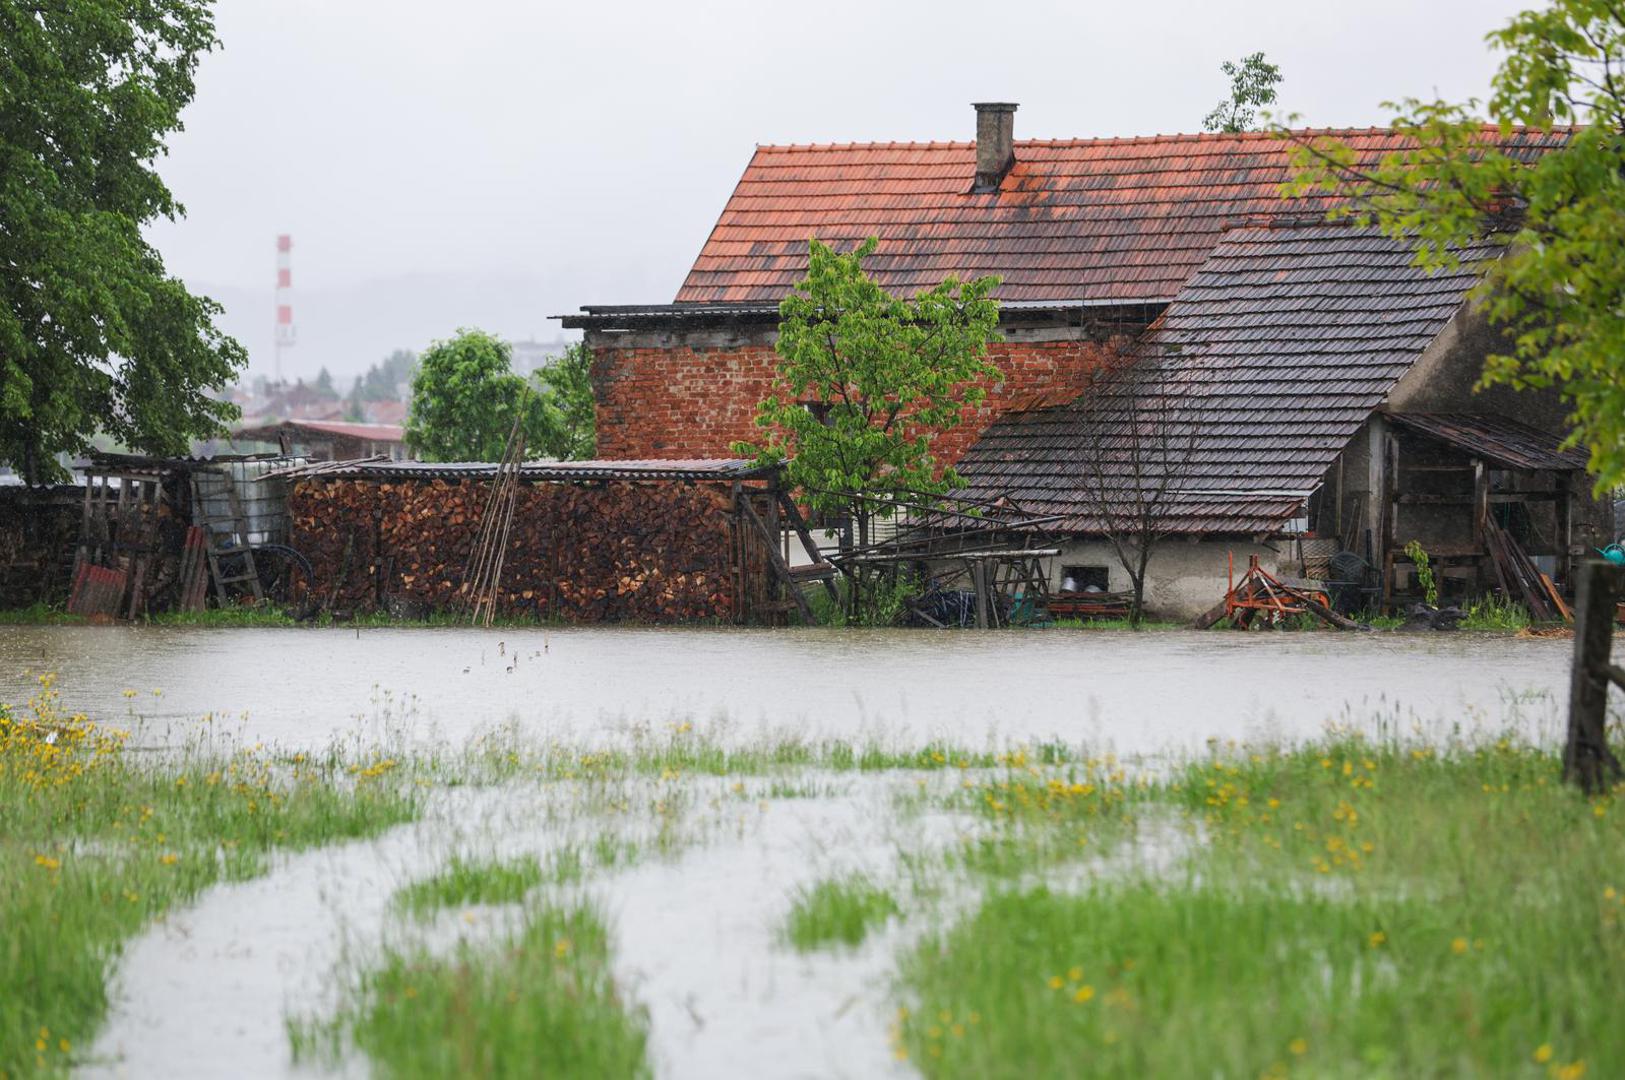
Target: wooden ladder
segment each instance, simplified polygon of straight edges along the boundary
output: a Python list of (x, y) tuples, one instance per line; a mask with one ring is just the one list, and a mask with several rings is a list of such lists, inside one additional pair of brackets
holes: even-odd
[[(229, 509), (229, 515), (224, 517), (212, 516), (205, 495), (219, 492), (206, 493), (199, 479), (202, 470), (192, 472), (190, 478), (194, 523), (202, 526), (205, 532), (207, 560), (220, 603), (224, 606), (228, 598), (227, 585), (248, 583), (257, 602), (263, 602), (264, 597), (248, 536), (247, 523), (235, 485), (229, 473), (218, 471), (208, 472), (220, 480)], [(220, 564), (222, 556), (243, 558), (242, 572), (228, 576), (223, 575)], [(235, 547), (222, 544), (222, 536), (236, 540)]]

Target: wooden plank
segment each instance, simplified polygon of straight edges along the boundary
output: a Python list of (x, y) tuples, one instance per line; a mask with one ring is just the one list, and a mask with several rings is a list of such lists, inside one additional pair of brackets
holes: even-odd
[(742, 492), (736, 503), (743, 517), (757, 530), (766, 542), (769, 561), (791, 592), (801, 614), (809, 625), (813, 623), (814, 617), (809, 604), (798, 586), (791, 578), (788, 566), (778, 551), (777, 541), (750, 503), (750, 492)]
[(1574, 620), (1572, 614), (1567, 607), (1551, 578), (1542, 572), (1540, 578), (1546, 592), (1554, 606), (1565, 622), (1572, 624)]
[[(782, 488), (777, 488), (777, 496), (787, 520), (797, 535), (807, 555), (816, 562), (825, 562), (822, 552), (812, 535), (807, 523), (787, 491)], [(839, 605), (839, 594), (832, 578), (825, 578), (824, 585), (828, 596), (833, 603)]]

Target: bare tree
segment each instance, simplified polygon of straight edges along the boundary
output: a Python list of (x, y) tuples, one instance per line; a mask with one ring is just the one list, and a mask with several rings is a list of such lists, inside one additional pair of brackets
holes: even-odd
[(1131, 357), (1097, 372), (1079, 401), (1080, 421), (1074, 429), (1079, 488), (1092, 528), (1106, 541), (1129, 578), (1131, 589), (1130, 623), (1137, 628), (1143, 617), (1147, 572), (1157, 545), (1180, 528), (1178, 505), (1190, 485), (1198, 427), (1197, 407), (1182, 382), (1157, 357)]

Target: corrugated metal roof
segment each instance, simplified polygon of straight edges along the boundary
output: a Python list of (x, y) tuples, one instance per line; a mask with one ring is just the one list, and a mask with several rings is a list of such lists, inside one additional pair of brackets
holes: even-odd
[(1088, 396), (1063, 405), (1004, 416), (990, 427), (957, 466), (976, 498), (1007, 496), (1034, 513), (1067, 513), (1072, 529), (1096, 532), (1084, 484), (1164, 484), (1180, 493), (1168, 506), (1174, 532), (1272, 532), (1300, 509), (1345, 445), (1457, 311), (1476, 278), (1475, 266), (1500, 252), (1490, 240), (1462, 252), (1459, 270), (1430, 275), (1412, 265), (1412, 249), (1372, 231), (1319, 226), (1237, 229), (1226, 236), (1137, 345), (1133, 359), (1139, 397), (1171, 411), (1185, 442), (1176, 464), (1134, 476), (1126, 463), (1130, 426), (1148, 427), (1125, 402)]
[[(520, 469), (521, 479), (528, 481), (745, 479), (772, 474), (773, 468), (759, 466), (753, 459), (649, 459), (645, 460), (609, 460), (524, 463)], [(350, 461), (322, 462), (284, 471), (276, 475), (295, 478), (391, 480), (478, 479), (494, 477), (499, 467), (496, 463), (482, 462), (440, 463), (365, 459)]]
[(1563, 450), (1561, 437), (1503, 417), (1460, 413), (1390, 413), (1391, 420), (1509, 469), (1528, 470), (1579, 471), (1585, 469), (1588, 459), (1585, 451), (1578, 449)]
[[(1001, 275), (1000, 299), (1007, 301), (1169, 301), (1228, 231), (1263, 216), (1321, 217), (1333, 201), (1329, 195), (1283, 200), (1281, 187), (1292, 178), (1293, 141), (1267, 132), (1114, 139), (1015, 142), (1016, 162), (995, 193), (973, 193), (975, 143), (909, 143), (758, 147), (675, 299), (682, 304), (777, 303), (805, 273), (808, 237), (847, 248), (873, 235), (881, 244), (864, 265), (887, 289), (905, 294), (935, 286), (948, 276)], [(1328, 135), (1349, 144), (1357, 166), (1372, 167), (1384, 156), (1414, 144), (1389, 129), (1293, 132), (1300, 141)], [(1518, 129), (1506, 138), (1487, 125), (1483, 135), (1524, 161), (1563, 144), (1568, 133)]]

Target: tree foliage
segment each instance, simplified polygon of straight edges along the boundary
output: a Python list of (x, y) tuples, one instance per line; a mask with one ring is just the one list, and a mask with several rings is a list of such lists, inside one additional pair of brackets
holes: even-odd
[(873, 237), (846, 255), (811, 240), (807, 276), (781, 304), (776, 391), (758, 405), (756, 422), (767, 434), (762, 444), (742, 443), (735, 448), (765, 462), (787, 460), (787, 477), (814, 509), (867, 521), (882, 498), (912, 492), (939, 494), (963, 485), (953, 469), (941, 467), (930, 450), (935, 436), (959, 424), (963, 410), (982, 401), (987, 391), (978, 382), (1000, 374), (986, 359), (987, 345), (997, 334), (998, 304), (990, 295), (999, 279), (989, 277), (963, 283), (953, 277), (911, 299), (894, 298), (863, 270), (862, 261), (878, 247)]
[(1232, 80), (1230, 99), (1221, 102), (1204, 118), (1203, 125), (1205, 131), (1236, 133), (1253, 129), (1258, 117), (1258, 109), (1275, 103), (1277, 99), (1276, 87), (1282, 80), (1279, 67), (1266, 61), (1263, 51), (1243, 57), (1239, 62), (1226, 61), (1221, 64), (1221, 71)]
[[(1475, 298), (1509, 337), (1510, 351), (1489, 357), (1481, 383), (1559, 389), (1572, 409), (1573, 444), (1587, 446), (1598, 492), (1625, 483), (1625, 257), (1625, 6), (1606, 0), (1557, 0), (1544, 10), (1524, 12), (1487, 38), (1503, 55), (1487, 105), (1490, 126), (1478, 114), (1479, 102), (1392, 102), (1394, 130), (1412, 136), (1414, 147), (1388, 156), (1375, 168), (1359, 168), (1350, 147), (1331, 139), (1301, 144), (1296, 193), (1331, 192), (1351, 199), (1341, 214), (1415, 243), (1422, 267), (1454, 267), (1459, 245), (1490, 232), (1508, 239), (1506, 253), (1487, 268)], [(1563, 146), (1530, 163), (1517, 161), (1498, 141), (1518, 124), (1550, 131), (1554, 123), (1574, 124)]]
[(136, 450), (183, 454), (193, 438), (215, 434), (237, 411), (207, 392), (228, 383), (246, 359), (243, 349), (214, 326), (220, 307), (167, 274), (160, 255), (142, 236), (143, 224), (184, 213), (153, 167), (167, 136), (181, 127), (180, 112), (194, 95), (194, 74), (199, 58), (218, 45), (209, 0), (61, 0), (51, 3), (0, 0), (0, 296), (0, 459), (19, 467), (31, 482), (57, 475), (56, 454), (84, 450), (98, 430)]
[(545, 430), (537, 448), (548, 456), (564, 460), (590, 459), (595, 452), (596, 438), (595, 429), (596, 409), (591, 377), (592, 353), (584, 343), (570, 345), (565, 353), (539, 369), (534, 375), (542, 403)]
[(511, 345), (478, 329), (461, 329), (452, 340), (434, 343), (423, 355), (412, 377), (412, 393), (406, 429), (407, 442), (423, 459), (434, 461), (496, 461), (502, 458), (517, 415), (522, 415), (527, 457), (569, 460), (591, 457), (595, 444), (595, 404), (590, 380), (591, 352), (583, 345), (574, 345), (562, 356), (535, 373), (533, 383), (513, 371)]
[(521, 416), (527, 447), (534, 448), (546, 435), (546, 420), (540, 398), (511, 367), (511, 347), (505, 342), (478, 329), (460, 329), (453, 339), (435, 342), (422, 356), (412, 382), (412, 392), (405, 434), (408, 445), (425, 461), (498, 461), (502, 458), (517, 415)]
[(396, 349), (383, 362), (371, 364), (363, 375), (356, 376), (349, 394), (350, 400), (358, 407), (360, 403), (398, 400), (399, 388), (403, 383), (409, 385), (418, 363), (417, 354), (410, 350)]

